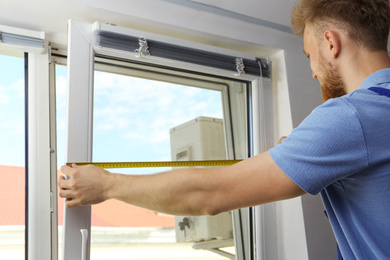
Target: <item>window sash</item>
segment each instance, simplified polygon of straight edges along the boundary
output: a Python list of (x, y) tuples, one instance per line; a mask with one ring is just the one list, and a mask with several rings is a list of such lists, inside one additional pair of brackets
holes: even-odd
[[(271, 74), (267, 79), (267, 68), (270, 69), (271, 63), (266, 59), (254, 59), (260, 66), (256, 75), (251, 75), (247, 73), (238, 75), (233, 71), (199, 65), (181, 61), (152, 56), (142, 57), (133, 52), (107, 48), (97, 44), (96, 29), (109, 27), (109, 31), (132, 35), (140, 35), (140, 32), (134, 30), (96, 23), (92, 25), (88, 23), (69, 21), (68, 70), (68, 83), (69, 87), (68, 104), (68, 134), (67, 161), (92, 161), (92, 105), (94, 58), (98, 55), (104, 55), (120, 59), (130, 60), (136, 63), (149, 63), (155, 66), (165, 66), (182, 70), (188, 70), (203, 74), (212, 74), (218, 76), (238, 79), (249, 82), (252, 90), (248, 95), (248, 108), (252, 128), (248, 134), (252, 137), (250, 151), (252, 155), (262, 152), (273, 144), (273, 107)], [(64, 230), (64, 259), (79, 258), (82, 250), (80, 243), (80, 229), (84, 229), (90, 232), (90, 206), (65, 209)], [(261, 214), (261, 208), (259, 208), (260, 213), (249, 209), (248, 213), (240, 218), (244, 221), (234, 223), (239, 228), (249, 228), (236, 233), (244, 234), (239, 241), (240, 245), (237, 259), (256, 259), (256, 246), (262, 247), (261, 243), (262, 239), (260, 233), (255, 231), (256, 214)], [(202, 45), (150, 34), (146, 37), (158, 42), (173, 42), (190, 48), (197, 47), (211, 51), (213, 48)], [(234, 57), (242, 57), (246, 59), (253, 59), (252, 55), (219, 49), (215, 52), (226, 54), (226, 52), (232, 53)], [(89, 240), (86, 241), (87, 249), (86, 259), (89, 259)]]

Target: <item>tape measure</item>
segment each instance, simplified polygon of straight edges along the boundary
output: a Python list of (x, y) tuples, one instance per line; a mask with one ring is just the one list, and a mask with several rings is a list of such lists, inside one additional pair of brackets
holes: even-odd
[[(125, 168), (160, 167), (186, 167), (209, 166), (227, 166), (232, 165), (243, 160), (202, 160), (200, 161), (170, 161), (148, 162), (94, 162), (90, 163), (86, 162), (75, 162), (75, 164), (82, 166), (85, 165), (93, 165), (102, 168), (106, 169), (111, 168)], [(68, 166), (72, 165), (73, 163), (67, 163)]]

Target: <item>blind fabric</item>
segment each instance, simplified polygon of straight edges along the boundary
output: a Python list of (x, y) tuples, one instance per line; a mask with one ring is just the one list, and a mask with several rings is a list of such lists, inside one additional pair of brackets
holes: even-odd
[(14, 45), (30, 47), (39, 48), (44, 48), (44, 39), (36, 38), (20, 35), (9, 33), (4, 32), (0, 32), (0, 42), (2, 42), (6, 44), (10, 44)]
[[(147, 44), (150, 55), (162, 58), (201, 65), (225, 70), (232, 71), (233, 74), (237, 72), (236, 58), (241, 58), (195, 49), (151, 40), (147, 40)], [(126, 35), (105, 31), (96, 31), (96, 42), (98, 46), (129, 52), (135, 52), (139, 47), (139, 38), (132, 36)], [(260, 76), (267, 78), (271, 78), (271, 65), (268, 59), (264, 58), (258, 58), (254, 60), (243, 59), (244, 70), (245, 74)], [(260, 72), (260, 63), (262, 68)]]

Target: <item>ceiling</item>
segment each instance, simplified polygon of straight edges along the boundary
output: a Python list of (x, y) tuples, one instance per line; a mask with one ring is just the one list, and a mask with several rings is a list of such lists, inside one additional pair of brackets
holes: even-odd
[(163, 32), (167, 36), (194, 40), (203, 33), (203, 29), (199, 27), (196, 36), (196, 23), (206, 17), (213, 17), (224, 16), (236, 21), (249, 23), (270, 28), (291, 34), (290, 23), (290, 10), (297, 0), (247, 0), (243, 1), (229, 0), (110, 0), (0, 0), (0, 25), (3, 25), (45, 32), (48, 39), (66, 44), (67, 21), (71, 19), (93, 23), (97, 21), (148, 32), (160, 34)]
[(44, 31), (49, 35), (60, 37), (66, 36), (67, 20), (72, 19), (89, 22), (99, 21), (103, 23), (110, 23), (125, 27), (131, 27), (135, 29), (156, 28), (155, 30), (169, 30), (172, 26), (180, 28), (180, 19), (175, 19), (183, 12), (196, 12), (200, 20), (202, 14), (210, 13), (227, 16), (233, 19), (238, 19), (282, 30), (289, 30), (290, 9), (297, 0), (246, 0), (244, 5), (243, 1), (227, 0), (141, 0), (33, 0), (0, 0), (0, 24), (10, 26), (33, 30)]

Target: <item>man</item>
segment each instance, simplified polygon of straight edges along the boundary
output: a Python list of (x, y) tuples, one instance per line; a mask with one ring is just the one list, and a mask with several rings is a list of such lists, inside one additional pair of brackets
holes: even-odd
[[(307, 193), (314, 194), (321, 193), (327, 212), (344, 259), (390, 259), (390, 97), (385, 96), (390, 90), (390, 59), (386, 49), (389, 34), (390, 10), (388, 0), (300, 0), (292, 11), (292, 22), (295, 32), (304, 37), (304, 52), (309, 58), (314, 78), (320, 81), (325, 103), (317, 108), (280, 144), (266, 152), (229, 167), (218, 169), (182, 169), (149, 176), (131, 176), (116, 174), (91, 166), (63, 166), (60, 171), (69, 177), (68, 181), (64, 176), (59, 176), (60, 196), (65, 198), (68, 207), (98, 203), (112, 198), (160, 212), (178, 215), (213, 215), (226, 211), (295, 197)], [(380, 94), (374, 89), (370, 87), (379, 87)]]

